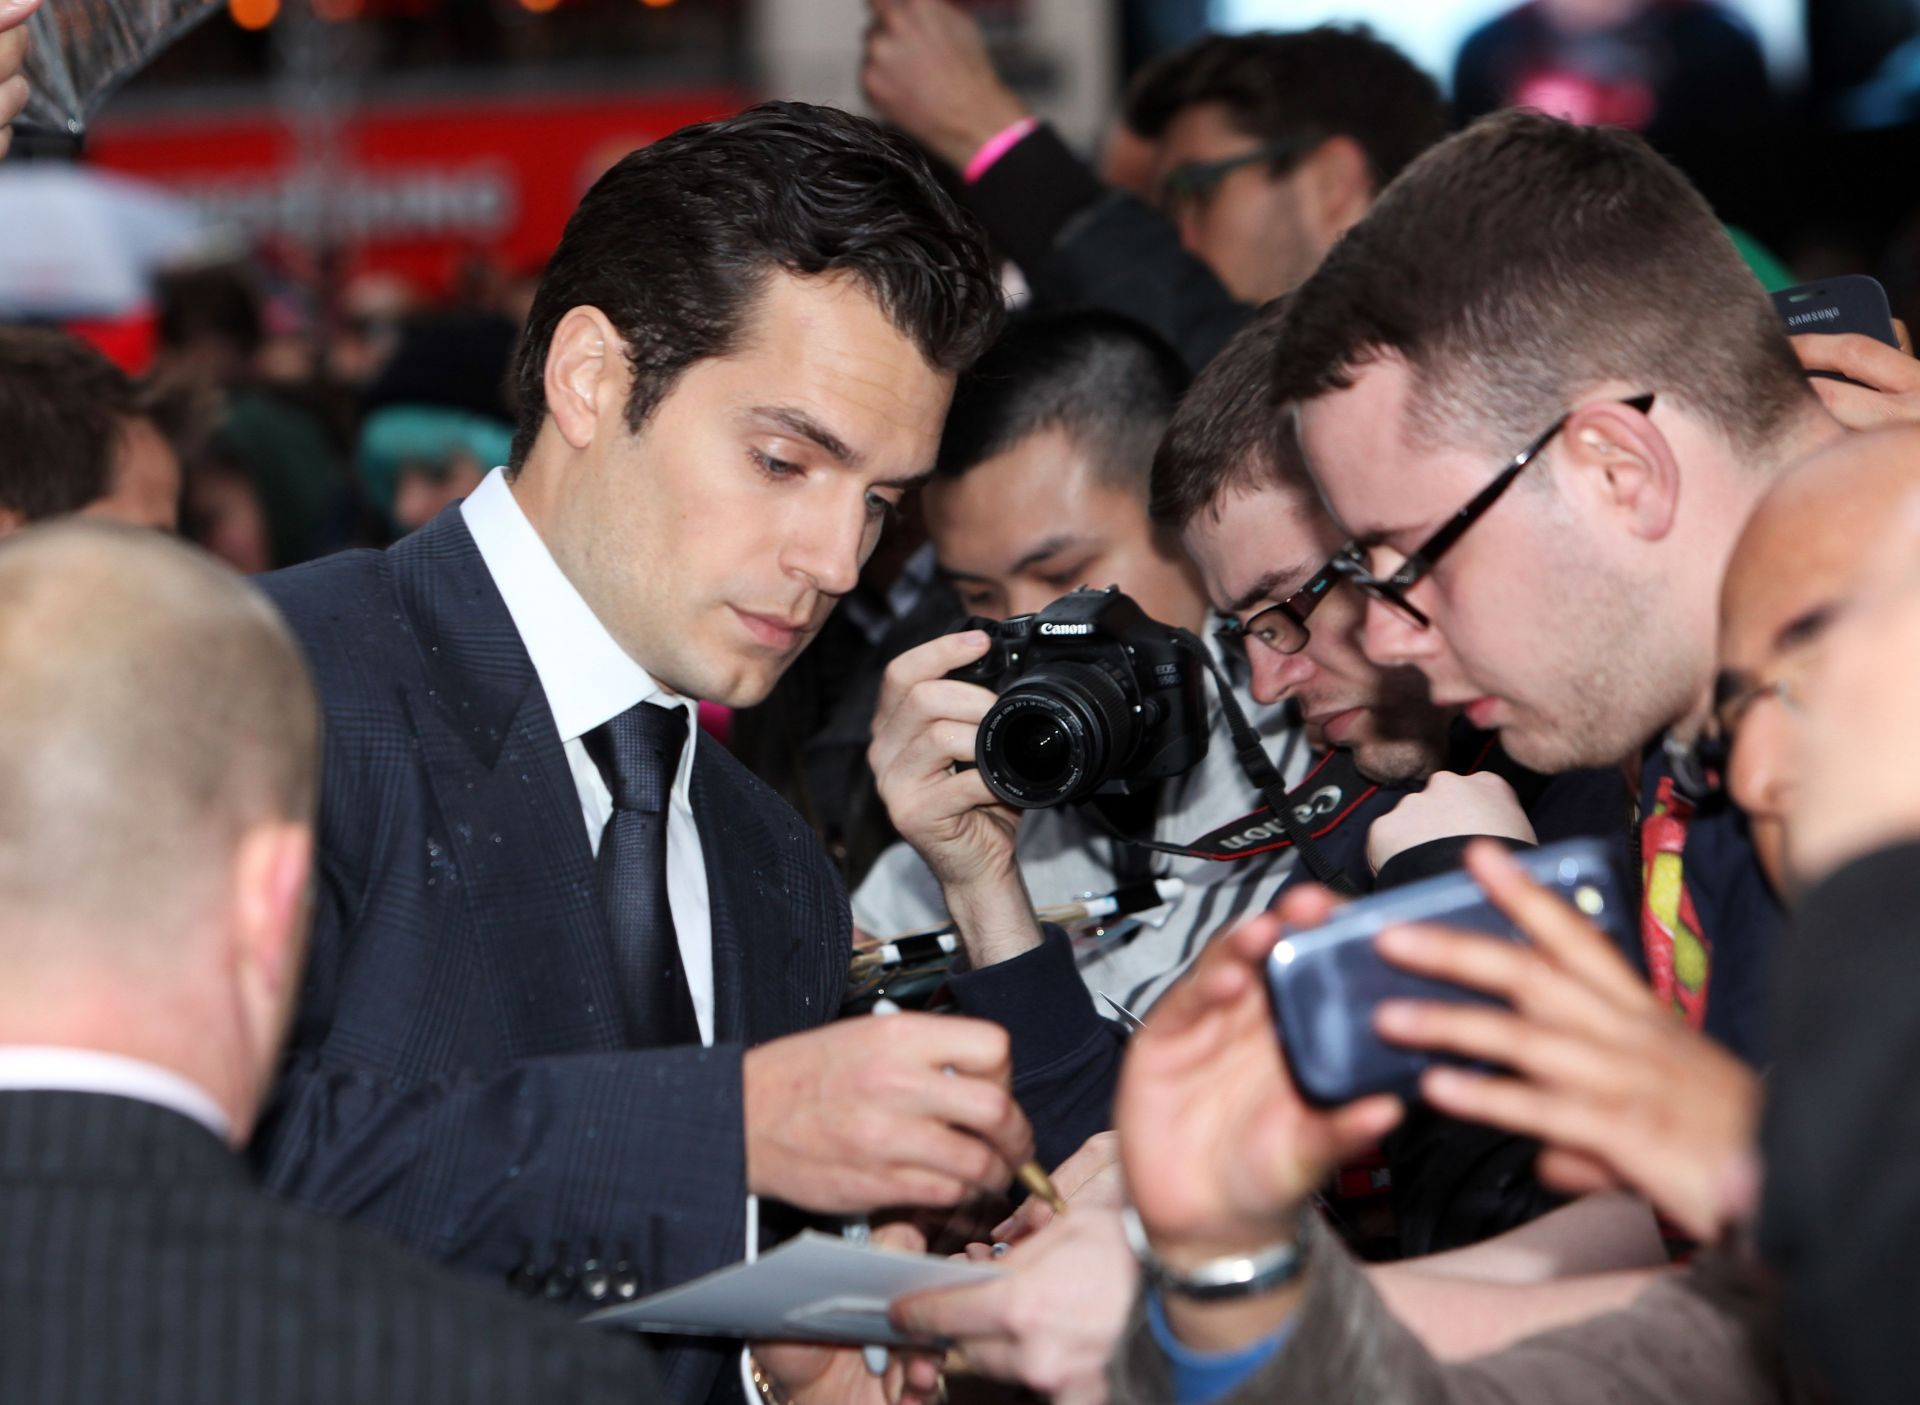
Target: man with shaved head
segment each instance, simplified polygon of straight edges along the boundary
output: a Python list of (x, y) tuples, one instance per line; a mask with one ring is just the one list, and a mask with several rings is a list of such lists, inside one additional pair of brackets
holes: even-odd
[(305, 952), (319, 737), (318, 708), (296, 645), (264, 598), (210, 558), (152, 532), (78, 521), (31, 529), (0, 544), (0, 1241), (0, 1398), (19, 1405), (226, 1400), (476, 1401), (505, 1399), (632, 1400), (653, 1398), (647, 1360), (625, 1343), (598, 1338), (454, 1278), (372, 1235), (315, 1218), (253, 1190), (233, 1149), (246, 1141), (280, 1056)]

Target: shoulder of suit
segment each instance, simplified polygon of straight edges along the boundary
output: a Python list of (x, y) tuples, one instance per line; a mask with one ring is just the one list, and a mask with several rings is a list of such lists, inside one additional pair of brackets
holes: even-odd
[(715, 738), (702, 733), (697, 755), (696, 786), (707, 786), (731, 824), (749, 816), (777, 832), (787, 842), (797, 846), (799, 860), (830, 872), (835, 883), (840, 883), (839, 870), (828, 857), (818, 837), (797, 810), (771, 786), (754, 773)]

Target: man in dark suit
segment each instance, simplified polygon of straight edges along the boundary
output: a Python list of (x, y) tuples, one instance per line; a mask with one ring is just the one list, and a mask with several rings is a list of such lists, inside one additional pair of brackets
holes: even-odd
[(260, 596), (209, 558), (149, 531), (74, 523), (32, 529), (0, 546), (0, 1226), (0, 1397), (13, 1405), (91, 1405), (98, 1401), (427, 1402), (530, 1400), (637, 1402), (660, 1399), (645, 1352), (460, 1279), (364, 1230), (331, 1222), (261, 1194), (232, 1148), (246, 1139), (286, 1031), (305, 941), (318, 744), (318, 712), (294, 642)]
[[(848, 912), (840, 883), (799, 816), (693, 726), (694, 699), (744, 706), (762, 698), (855, 580), (892, 505), (931, 468), (953, 378), (994, 333), (1000, 296), (980, 237), (904, 141), (831, 109), (771, 103), (725, 121), (686, 129), (622, 160), (584, 197), (541, 281), (514, 370), (522, 417), (508, 467), (390, 552), (348, 554), (265, 579), (316, 671), (327, 720), (315, 950), (287, 1063), (256, 1145), (270, 1186), (324, 1210), (363, 1219), (443, 1260), (548, 1297), (589, 1303), (683, 1281), (740, 1258), (754, 1235), (759, 1195), (828, 1215), (959, 1202), (1030, 1153), (1030, 1132), (1009, 1093), (1007, 1037), (987, 1023), (913, 1015), (818, 1028), (837, 1013), (849, 952)], [(689, 1345), (668, 1355), (669, 1392), (689, 1401), (730, 1386), (726, 1352)]]

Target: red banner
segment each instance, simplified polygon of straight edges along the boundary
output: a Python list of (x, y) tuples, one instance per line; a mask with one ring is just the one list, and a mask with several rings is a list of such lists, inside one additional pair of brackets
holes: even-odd
[(536, 267), (551, 250), (575, 204), (594, 179), (623, 154), (687, 124), (735, 112), (750, 99), (738, 91), (714, 88), (627, 99), (538, 94), (435, 104), (368, 104), (353, 112), (340, 135), (337, 180), (321, 197), (302, 187), (293, 132), (274, 113), (256, 110), (212, 115), (152, 116), (100, 122), (89, 139), (89, 156), (101, 165), (139, 175), (177, 190), (255, 239), (301, 237), (315, 227), (316, 198), (326, 200), (325, 220), (346, 248), (348, 274), (369, 268), (402, 274), (430, 289), (444, 286), (461, 260), (484, 251), (515, 271)]

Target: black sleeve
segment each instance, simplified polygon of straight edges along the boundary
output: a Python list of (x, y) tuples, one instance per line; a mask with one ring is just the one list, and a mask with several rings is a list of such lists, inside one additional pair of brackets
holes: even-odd
[(1771, 1074), (1762, 1140), (1766, 1166), (1761, 1248), (1787, 1280), (1790, 1308), (1802, 1339), (1814, 1345), (1837, 1398), (1866, 1405), (1911, 1400), (1920, 1369), (1920, 1339), (1912, 1331), (1913, 1305), (1920, 1295), (1920, 1037), (1920, 845), (1909, 842), (1856, 861), (1819, 884), (1802, 902), (1777, 967), (1774, 1039), (1778, 1062)]
[(1172, 224), (1137, 198), (1105, 188), (1050, 127), (1041, 126), (999, 159), (967, 192), (968, 203), (1028, 279), (1038, 307), (1099, 307), (1134, 318), (1167, 340), (1196, 373), (1249, 318), (1253, 308), (1235, 299), (1207, 265), (1184, 249)]
[(1050, 1170), (1078, 1150), (1088, 1137), (1112, 1128), (1112, 1105), (1128, 1033), (1118, 1024), (1099, 1015), (1073, 961), (1071, 945), (1063, 932), (1049, 925), (1042, 945), (1015, 958), (953, 977), (949, 987), (960, 1013), (1001, 1024), (1011, 1036), (1014, 1075), (1013, 1090), (1035, 1131), (1037, 1160)]

